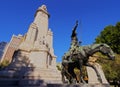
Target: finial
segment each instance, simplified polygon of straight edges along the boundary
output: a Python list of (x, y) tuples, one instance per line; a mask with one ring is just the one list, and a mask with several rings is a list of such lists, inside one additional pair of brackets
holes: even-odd
[(47, 9), (46, 5), (43, 5), (37, 9), (43, 9), (41, 10), (47, 11)]
[(37, 10), (35, 14), (36, 17), (37, 13), (37, 12), (41, 11), (49, 16), (47, 17), (50, 17), (50, 15), (47, 11), (47, 9), (46, 5), (41, 5), (43, 6), (40, 6)]

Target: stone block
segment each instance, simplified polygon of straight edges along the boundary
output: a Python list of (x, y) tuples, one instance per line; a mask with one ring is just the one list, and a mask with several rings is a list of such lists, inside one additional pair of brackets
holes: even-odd
[[(95, 71), (92, 67), (87, 67), (88, 79), (89, 77), (88, 83), (91, 84), (99, 84), (100, 82), (98, 79), (97, 75)], [(105, 77), (104, 73), (102, 69), (101, 65), (100, 65), (97, 63), (94, 64), (94, 65), (99, 73), (102, 80), (102, 83), (105, 84), (109, 84)], [(93, 78), (94, 78), (94, 79), (93, 80)]]
[(17, 86), (18, 86), (19, 79), (0, 79), (0, 87), (5, 87), (14, 86), (12, 87)]
[(19, 86), (22, 87), (30, 86), (33, 87), (37, 86), (41, 87), (45, 87), (46, 85), (43, 80), (37, 79), (21, 79), (19, 83)]
[(110, 85), (106, 84), (47, 84), (47, 87), (110, 87)]

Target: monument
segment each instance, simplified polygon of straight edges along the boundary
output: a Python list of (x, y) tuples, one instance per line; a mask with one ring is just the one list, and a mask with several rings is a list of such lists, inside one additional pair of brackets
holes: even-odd
[[(30, 61), (32, 62), (30, 63), (33, 63), (35, 67), (46, 68), (54, 68), (56, 64), (56, 56), (54, 54), (53, 45), (52, 47), (53, 43), (53, 34), (51, 30), (49, 29), (48, 28), (48, 19), (50, 15), (48, 14), (47, 9), (45, 5), (41, 5), (43, 6), (39, 7), (35, 14), (35, 18), (33, 22), (30, 26), (25, 39), (20, 46), (19, 49), (23, 51), (30, 52), (29, 57)], [(42, 61), (37, 61), (40, 60)]]
[[(57, 70), (56, 63), (56, 57), (54, 53), (53, 44), (53, 33), (48, 27), (48, 20), (50, 16), (45, 5), (43, 5), (37, 9), (34, 20), (30, 25), (28, 31), (25, 35), (20, 38), (23, 38), (19, 41), (17, 41), (18, 43), (14, 50), (11, 52), (13, 53), (11, 63), (5, 68), (1, 70), (0, 71), (0, 86), (5, 87), (13, 86), (28, 87), (77, 87), (96, 87), (96, 83), (98, 82), (102, 85), (98, 87), (105, 87), (107, 86), (103, 84), (103, 79), (104, 75), (100, 76), (102, 72), (101, 68), (97, 69), (98, 68), (96, 65), (94, 66), (89, 63), (89, 57), (93, 55), (94, 53), (99, 51), (107, 55), (110, 59), (114, 59), (114, 55), (113, 52), (108, 45), (104, 44), (97, 44), (86, 46), (80, 46), (78, 41), (77, 36), (76, 30), (78, 25), (78, 21), (77, 21), (75, 26), (73, 29), (71, 37), (72, 42), (69, 51), (63, 56), (62, 65), (62, 70), (61, 72)], [(89, 85), (83, 85), (87, 83), (83, 80), (82, 67), (83, 65), (91, 66), (94, 70), (92, 72), (89, 68), (88, 70), (89, 74), (88, 72), (89, 82), (88, 80)], [(70, 83), (74, 83), (72, 84), (63, 84), (62, 81), (65, 82), (65, 78), (63, 77), (66, 77)], [(96, 73), (96, 78), (94, 75), (92, 76), (91, 73)], [(92, 81), (92, 77), (93, 79), (95, 77), (96, 81), (97, 82)], [(76, 73), (73, 71), (77, 71)], [(61, 74), (62, 72), (62, 76), (61, 78)], [(77, 70), (74, 69), (76, 68)]]
[(78, 21), (76, 21), (76, 24), (74, 28), (73, 29), (71, 37), (71, 45), (69, 50), (63, 55), (62, 62), (62, 72), (61, 70), (62, 75), (62, 79), (63, 83), (66, 83), (66, 80), (68, 80), (69, 84), (79, 84), (77, 83), (82, 84), (80, 83), (86, 84), (85, 79), (84, 81), (83, 76), (84, 78), (82, 70), (83, 66), (88, 66), (87, 68), (88, 78), (88, 82), (87, 87), (91, 87), (91, 85), (95, 86), (96, 87), (98, 85), (100, 87), (109, 87), (109, 84), (106, 79), (104, 75), (103, 71), (101, 67), (98, 63), (90, 63), (90, 57), (93, 60), (94, 59), (93, 54), (97, 53), (95, 52), (100, 52), (105, 55), (108, 56), (109, 59), (114, 60), (115, 56), (112, 50), (107, 44), (103, 43), (99, 44), (95, 44), (84, 46), (80, 46), (78, 41), (77, 36), (76, 29), (78, 25)]
[[(43, 6), (39, 7), (35, 14), (35, 18), (33, 22), (30, 26), (25, 39), (22, 43), (19, 48), (20, 51), (24, 53), (21, 54), (24, 55), (28, 57), (30, 62), (28, 63), (31, 63), (27, 66), (35, 69), (33, 70), (35, 71), (29, 71), (26, 73), (25, 73), (24, 77), (27, 78), (31, 78), (31, 77), (35, 79), (39, 79), (39, 77), (45, 81), (47, 83), (59, 83), (61, 81), (60, 76), (60, 72), (57, 71), (56, 64), (56, 57), (54, 53), (53, 44), (53, 32), (49, 29), (48, 28), (48, 19), (50, 16), (45, 5), (41, 5)], [(32, 67), (31, 65), (32, 63)]]
[(15, 79), (19, 80), (19, 84), (20, 86), (38, 84), (38, 85), (43, 84), (50, 84), (54, 83), (55, 84), (62, 83), (61, 78), (61, 72), (57, 70), (56, 65), (56, 57), (54, 53), (53, 44), (53, 33), (50, 28), (49, 30), (48, 27), (48, 20), (50, 16), (45, 5), (42, 5), (42, 6), (38, 8), (35, 14), (35, 16), (34, 20), (29, 27), (28, 31), (24, 36), (24, 38), (21, 43), (18, 47), (18, 50), (14, 53), (11, 64), (3, 70), (0, 71), (0, 77), (1, 79), (5, 79), (5, 78), (9, 79), (9, 78), (13, 80)]

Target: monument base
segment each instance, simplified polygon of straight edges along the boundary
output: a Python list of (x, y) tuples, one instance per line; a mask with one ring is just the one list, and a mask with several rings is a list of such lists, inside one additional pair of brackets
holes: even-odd
[[(88, 83), (91, 84), (100, 84), (100, 81), (99, 81), (95, 71), (92, 67), (87, 67), (88, 79), (89, 77)], [(105, 77), (104, 73), (102, 69), (101, 65), (100, 65), (97, 63), (94, 64), (94, 65), (99, 73), (102, 80), (102, 84), (109, 84)]]
[(24, 74), (23, 79), (27, 80), (28, 78), (28, 80), (31, 79), (37, 80), (38, 79), (42, 80), (47, 84), (48, 83), (61, 84), (62, 82), (61, 78), (61, 74), (60, 71), (59, 71), (56, 69), (48, 69), (50, 68), (46, 69), (45, 67), (45, 69), (41, 68), (36, 68), (32, 71), (28, 71), (28, 72)]
[(56, 66), (52, 67), (54, 66), (50, 67), (42, 67), (44, 68), (37, 66), (36, 68), (34, 64), (35, 63), (32, 63), (29, 57), (29, 53), (25, 51), (19, 51), (15, 53), (14, 56), (13, 60), (9, 66), (4, 69), (0, 71), (0, 77), (1, 81), (3, 79), (12, 79), (13, 82), (15, 78), (16, 79), (20, 79), (19, 80), (20, 83), (24, 83), (24, 81), (25, 81), (29, 83), (29, 81), (30, 81), (32, 85), (32, 80), (34, 84), (35, 82), (33, 81), (37, 81), (41, 80), (39, 81), (43, 80), (45, 84), (46, 83), (47, 85), (47, 83), (51, 84), (49, 83), (54, 84), (52, 83), (56, 84), (60, 84), (62, 83), (61, 76), (61, 72), (57, 70), (57, 67)]
[(47, 84), (47, 86), (45, 87), (110, 87), (110, 85), (106, 84)]
[(53, 83), (47, 84), (42, 80), (37, 80), (39, 79), (35, 80), (34, 79), (32, 80), (27, 80), (13, 79), (3, 79), (1, 80), (0, 78), (0, 86), (3, 87), (110, 87), (110, 85), (106, 84), (55, 84)]

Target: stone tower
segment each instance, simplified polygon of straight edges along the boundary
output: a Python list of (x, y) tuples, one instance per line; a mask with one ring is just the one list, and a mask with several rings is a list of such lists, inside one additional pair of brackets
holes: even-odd
[(35, 67), (44, 68), (52, 68), (56, 67), (56, 56), (54, 55), (53, 44), (53, 34), (51, 30), (49, 29), (48, 28), (48, 19), (50, 16), (45, 5), (42, 5), (42, 6), (38, 8), (35, 14), (35, 17), (33, 22), (30, 26), (26, 35), (26, 37), (22, 44), (20, 45), (19, 49), (25, 51), (30, 52), (29, 57), (30, 61)]

